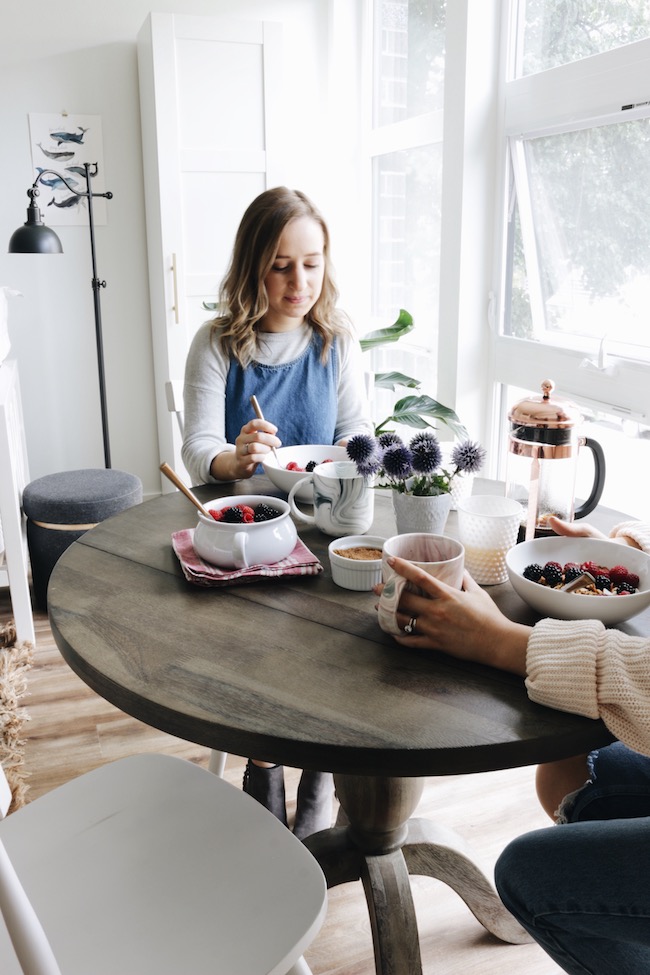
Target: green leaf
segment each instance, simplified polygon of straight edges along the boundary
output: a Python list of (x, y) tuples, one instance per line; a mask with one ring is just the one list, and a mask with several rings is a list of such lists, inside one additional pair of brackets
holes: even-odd
[(393, 371), (385, 373), (374, 373), (374, 385), (379, 388), (395, 390), (397, 386), (401, 386), (415, 389), (419, 389), (421, 384), (418, 380), (398, 372)]
[(454, 411), (426, 395), (419, 396), (408, 396), (398, 401), (394, 407), (394, 412), (375, 428), (376, 434), (384, 431), (388, 424), (398, 423), (418, 429), (422, 429), (430, 427), (435, 429), (435, 425), (427, 421), (425, 417), (441, 421), (460, 439), (466, 439), (468, 435), (467, 431)]
[(414, 327), (414, 323), (411, 315), (402, 308), (397, 319), (390, 327), (372, 331), (366, 334), (360, 341), (362, 351), (366, 351), (387, 344), (396, 342), (402, 337), (410, 332)]

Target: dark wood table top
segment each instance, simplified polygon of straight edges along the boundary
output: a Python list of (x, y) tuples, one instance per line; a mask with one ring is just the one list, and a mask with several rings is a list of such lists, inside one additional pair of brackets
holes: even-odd
[[(327, 555), (328, 538), (316, 529), (299, 528), (300, 537), (322, 563), (325, 571), (316, 577), (289, 577), (224, 588), (204, 589), (186, 582), (170, 542), (173, 531), (196, 525), (196, 510), (181, 493), (172, 493), (129, 509), (97, 526), (68, 548), (55, 567), (48, 594), (50, 619), (56, 642), (71, 668), (101, 696), (149, 725), (208, 747), (298, 767), (364, 775), (413, 776), (465, 773), (540, 763), (583, 752), (612, 740), (601, 722), (547, 709), (528, 700), (522, 679), (491, 668), (457, 662), (439, 653), (404, 650), (378, 628), (374, 594), (347, 591), (332, 584)], [(220, 495), (254, 493), (279, 494), (264, 477), (232, 484), (195, 489), (203, 503)], [(506, 583), (489, 591), (507, 615), (522, 622), (534, 622), (535, 617)], [(379, 490), (372, 534), (388, 536), (396, 532), (390, 497)], [(648, 632), (650, 613), (625, 625), (630, 632)], [(448, 526), (453, 534), (455, 512)]]

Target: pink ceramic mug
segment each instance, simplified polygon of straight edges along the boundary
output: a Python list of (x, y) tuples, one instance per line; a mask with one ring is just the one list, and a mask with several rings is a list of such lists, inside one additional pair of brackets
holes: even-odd
[(402, 593), (405, 586), (415, 592), (424, 593), (392, 569), (387, 562), (388, 556), (396, 556), (409, 561), (421, 568), (430, 575), (456, 588), (461, 589), (464, 569), (464, 549), (461, 543), (449, 537), (424, 533), (411, 533), (391, 537), (383, 544), (382, 573), (384, 586), (379, 602), (378, 615), (380, 627), (386, 632), (396, 635), (403, 633), (403, 628), (398, 625), (396, 617)]

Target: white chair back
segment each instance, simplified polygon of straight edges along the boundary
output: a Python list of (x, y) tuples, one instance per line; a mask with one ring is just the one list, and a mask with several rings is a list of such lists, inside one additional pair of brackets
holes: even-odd
[[(29, 803), (0, 822), (0, 972), (27, 975), (169, 975), (222, 972), (232, 975), (310, 975), (302, 955), (319, 930), (326, 911), (326, 884), (321, 869), (303, 844), (259, 803), (232, 785), (189, 762), (169, 756), (148, 753), (106, 764)], [(6, 791), (0, 784), (1, 808), (7, 810)]]

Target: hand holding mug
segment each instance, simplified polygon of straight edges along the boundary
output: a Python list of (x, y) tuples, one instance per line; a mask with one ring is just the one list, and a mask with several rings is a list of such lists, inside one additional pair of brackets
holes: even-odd
[(397, 572), (392, 561), (395, 557), (406, 560), (430, 575), (457, 589), (462, 586), (464, 567), (464, 548), (459, 542), (446, 536), (423, 533), (412, 533), (394, 536), (386, 541), (383, 548), (382, 567), (383, 582), (378, 609), (380, 628), (395, 636), (412, 635), (417, 627), (417, 615), (403, 622), (403, 612), (400, 608), (405, 589), (425, 597), (427, 591), (417, 586), (404, 575)]
[[(522, 676), (526, 675), (526, 650), (531, 627), (513, 622), (503, 615), (487, 592), (475, 582), (468, 573), (464, 572), (462, 589), (446, 583), (410, 561), (392, 555), (388, 560), (391, 570), (405, 582), (395, 619), (396, 631), (394, 635), (396, 642), (408, 647), (441, 651), (453, 657), (499, 668)], [(381, 584), (374, 588), (381, 601), (385, 586)], [(415, 620), (410, 634), (404, 631)]]

